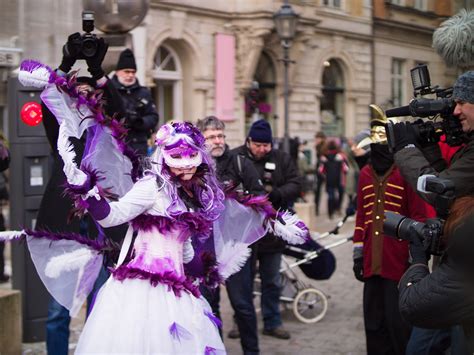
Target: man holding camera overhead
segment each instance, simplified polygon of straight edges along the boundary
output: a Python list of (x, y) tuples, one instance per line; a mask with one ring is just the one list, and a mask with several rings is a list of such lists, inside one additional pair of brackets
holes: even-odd
[(126, 113), (125, 124), (129, 128), (127, 139), (130, 148), (134, 149), (140, 156), (147, 156), (147, 141), (152, 132), (156, 130), (159, 119), (155, 104), (153, 102), (149, 89), (140, 85), (136, 76), (137, 68), (133, 52), (129, 49), (125, 49), (120, 55), (115, 71), (112, 82), (121, 95)]
[[(458, 77), (453, 87), (452, 97), (456, 104), (453, 113), (461, 122), (465, 145), (453, 156), (449, 167), (443, 158), (438, 143), (417, 142), (412, 124), (406, 123), (399, 123), (392, 126), (395, 140), (395, 161), (404, 177), (408, 180), (412, 187), (417, 188), (418, 178), (424, 175), (433, 175), (450, 180), (454, 183), (456, 197), (474, 194), (474, 144), (474, 71), (468, 71)], [(424, 196), (429, 202), (433, 202), (431, 196)]]

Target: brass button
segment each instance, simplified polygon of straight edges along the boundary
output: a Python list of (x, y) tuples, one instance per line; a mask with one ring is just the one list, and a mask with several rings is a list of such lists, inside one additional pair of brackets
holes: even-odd
[(375, 235), (379, 235), (379, 232), (377, 231), (375, 231)]
[(377, 215), (376, 218), (377, 220), (380, 219), (380, 216)]
[(379, 203), (381, 203), (381, 200), (379, 199), (376, 201)]

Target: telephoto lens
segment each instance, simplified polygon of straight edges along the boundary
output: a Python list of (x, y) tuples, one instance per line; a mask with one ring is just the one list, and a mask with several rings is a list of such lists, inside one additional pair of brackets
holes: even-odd
[(415, 231), (419, 236), (423, 236), (425, 227), (425, 224), (414, 220), (399, 214), (393, 212), (387, 211), (385, 214), (385, 220), (383, 226), (383, 231), (386, 235), (400, 239), (406, 240), (410, 240), (410, 235)]

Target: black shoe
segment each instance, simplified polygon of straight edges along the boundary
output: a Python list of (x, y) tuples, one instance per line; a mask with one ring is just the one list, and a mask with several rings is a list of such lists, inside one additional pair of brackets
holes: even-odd
[(234, 328), (229, 331), (228, 334), (228, 338), (232, 339), (236, 339), (240, 338), (240, 333), (237, 327), (235, 325)]
[(266, 329), (263, 330), (263, 335), (271, 336), (279, 339), (283, 339), (285, 340), (290, 339), (291, 336), (289, 332), (283, 329), (281, 326), (276, 328), (268, 330)]
[(5, 274), (2, 275), (0, 275), (0, 283), (5, 283), (9, 281), (10, 278), (11, 277)]

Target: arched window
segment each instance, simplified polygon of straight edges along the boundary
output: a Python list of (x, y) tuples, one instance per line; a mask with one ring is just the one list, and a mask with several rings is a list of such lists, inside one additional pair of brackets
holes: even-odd
[(179, 58), (175, 51), (169, 46), (162, 44), (157, 50), (154, 57), (154, 65), (153, 74), (155, 85), (153, 92), (155, 100), (160, 117), (161, 122), (166, 122), (175, 119), (183, 119), (182, 98), (182, 72)]
[[(276, 81), (275, 69), (273, 62), (268, 54), (262, 51), (254, 76), (253, 80), (258, 83), (257, 110), (253, 110), (247, 103), (246, 108), (246, 133), (255, 119), (260, 118), (264, 118), (268, 120), (274, 130), (273, 120), (275, 113), (276, 97), (275, 93)], [(275, 136), (278, 132), (273, 132)]]
[(323, 96), (321, 100), (321, 130), (328, 136), (340, 136), (344, 134), (344, 89), (345, 91), (343, 70), (337, 60), (332, 59), (324, 62), (324, 68), (322, 80), (323, 88), (322, 90)]

